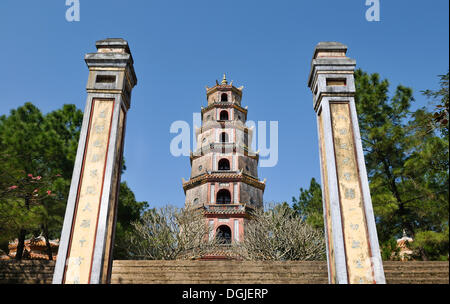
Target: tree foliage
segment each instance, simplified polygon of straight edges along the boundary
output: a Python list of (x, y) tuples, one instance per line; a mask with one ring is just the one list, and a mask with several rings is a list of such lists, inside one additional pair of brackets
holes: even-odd
[(355, 74), (356, 92), (356, 103), (372, 197), (379, 235), (381, 242), (389, 240), (392, 235), (400, 236), (404, 228), (412, 238), (418, 231), (429, 231), (442, 232), (448, 224), (448, 140), (439, 136), (434, 132), (428, 132), (431, 113), (423, 107), (411, 113), (410, 108), (413, 101), (412, 89), (399, 85), (390, 99), (388, 95), (389, 84), (387, 80), (380, 80), (378, 74), (368, 74), (358, 69)]
[[(43, 234), (47, 238), (59, 236), (65, 208), (65, 202), (69, 187), (78, 138), (82, 120), (82, 112), (78, 110), (72, 105), (64, 105), (62, 109), (43, 115), (37, 107), (30, 103), (26, 103), (25, 105), (11, 111), (9, 116), (0, 116), (0, 155), (1, 159), (0, 168), (0, 212), (7, 212), (9, 216), (0, 218), (0, 231), (6, 231), (2, 234), (3, 248), (8, 245), (6, 241), (17, 237), (19, 242), (16, 256), (17, 260), (22, 257), (24, 240), (27, 235)], [(12, 226), (11, 220), (15, 222)], [(49, 256), (51, 252), (49, 247)]]
[(422, 92), (423, 94), (437, 103), (435, 106), (435, 110), (433, 114), (433, 120), (437, 125), (437, 127), (441, 129), (443, 135), (448, 137), (449, 125), (449, 71), (446, 75), (439, 75), (440, 81), (440, 89), (435, 91), (429, 89)]
[(321, 187), (319, 183), (312, 177), (310, 184), (309, 189), (300, 188), (300, 194), (297, 200), (294, 196), (292, 199), (293, 204), (293, 208), (300, 216), (304, 220), (314, 228), (323, 229), (324, 225), (323, 216), (322, 193)]
[[(448, 255), (449, 174), (448, 133), (448, 74), (441, 76), (441, 89), (437, 91), (424, 91), (427, 96), (439, 99), (441, 105), (436, 113), (432, 113), (423, 107), (411, 112), (411, 106), (414, 101), (412, 89), (399, 85), (390, 95), (388, 79), (381, 80), (378, 74), (370, 74), (358, 69), (355, 73), (356, 96), (355, 100), (374, 210), (379, 238), (385, 259), (389, 257), (395, 240), (406, 230), (408, 235), (416, 239), (414, 248), (420, 251), (420, 258), (436, 258)], [(318, 184), (313, 179), (308, 190), (301, 188), (299, 200), (293, 199), (295, 210), (311, 223), (322, 223), (322, 212), (321, 197)], [(447, 245), (442, 241), (447, 239)]]
[(441, 232), (431, 231), (421, 231), (417, 233), (414, 240), (410, 245), (414, 251), (413, 258), (415, 255), (416, 258), (426, 260), (440, 260), (444, 261), (449, 259), (449, 227), (447, 226), (445, 230)]
[(113, 253), (114, 259), (129, 259), (128, 249), (129, 241), (134, 232), (133, 222), (139, 221), (141, 219), (142, 215), (148, 207), (148, 202), (137, 202), (135, 196), (125, 181), (120, 184), (116, 229), (115, 234), (114, 249)]

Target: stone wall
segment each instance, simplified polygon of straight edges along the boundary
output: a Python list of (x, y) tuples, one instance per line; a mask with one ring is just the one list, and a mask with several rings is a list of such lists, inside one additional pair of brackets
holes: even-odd
[[(247, 202), (253, 207), (263, 207), (263, 191), (253, 186), (249, 185), (245, 183), (240, 183), (241, 186), (240, 191), (240, 201), (243, 202), (247, 203)], [(254, 200), (253, 202), (250, 200)]]
[(185, 203), (186, 201), (186, 206), (200, 206), (205, 203), (207, 203), (206, 199), (208, 196), (208, 184), (205, 183), (205, 184), (189, 189), (186, 192), (186, 198)]
[[(154, 284), (158, 283), (163, 284), (181, 283), (192, 284), (200, 283), (207, 284), (211, 283), (250, 284), (328, 284), (326, 261), (317, 261), (299, 262), (295, 261), (281, 262), (219, 261), (131, 261), (116, 260), (113, 265), (112, 284)], [(387, 284), (449, 284), (449, 262), (430, 262), (412, 261), (410, 262), (384, 262)], [(0, 261), (0, 284), (11, 283), (40, 284), (47, 284), (51, 283), (54, 265), (54, 261)]]

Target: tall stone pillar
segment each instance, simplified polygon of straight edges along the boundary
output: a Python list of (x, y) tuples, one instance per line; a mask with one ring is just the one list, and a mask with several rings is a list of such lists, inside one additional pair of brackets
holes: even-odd
[(376, 284), (385, 283), (384, 275), (372, 205), (354, 98), (355, 94), (354, 72), (356, 61), (346, 57), (347, 46), (337, 42), (321, 42), (316, 46), (312, 61), (308, 84), (313, 93), (314, 109), (316, 113), (318, 126), (323, 199), (324, 220), (327, 245), (328, 270), (330, 283), (344, 284)]
[(130, 106), (131, 92), (137, 81), (133, 65), (133, 59), (127, 43), (124, 39), (106, 39), (96, 43), (98, 52), (85, 55), (85, 60), (89, 69), (89, 76), (87, 86), (87, 99), (66, 211), (53, 279), (53, 284), (91, 284), (109, 283), (111, 273), (112, 255), (123, 149), (126, 115)]

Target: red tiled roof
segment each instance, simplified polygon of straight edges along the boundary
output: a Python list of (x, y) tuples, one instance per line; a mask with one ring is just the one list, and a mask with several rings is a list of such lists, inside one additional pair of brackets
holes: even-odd
[(206, 173), (193, 178), (183, 183), (183, 188), (185, 191), (197, 185), (202, 184), (207, 182), (218, 181), (240, 181), (251, 185), (262, 190), (266, 189), (265, 188), (265, 183), (249, 175), (239, 172), (240, 173), (214, 172), (209, 172), (211, 173)]

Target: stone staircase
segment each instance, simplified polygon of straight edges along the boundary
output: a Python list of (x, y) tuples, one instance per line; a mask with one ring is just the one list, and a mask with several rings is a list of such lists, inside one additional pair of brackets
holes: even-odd
[(0, 284), (51, 284), (54, 270), (55, 261), (41, 260), (27, 260), (19, 261), (11, 260), (9, 261), (0, 261)]
[(387, 284), (449, 284), (449, 262), (447, 261), (442, 262), (436, 261), (411, 261), (403, 262), (385, 261), (383, 263)]
[(215, 261), (114, 261), (112, 279), (113, 284), (127, 283), (131, 284), (142, 283), (167, 284), (173, 283), (178, 284), (268, 284), (274, 283), (281, 284), (328, 284), (326, 263), (322, 262), (261, 262), (243, 261), (217, 260)]
[[(326, 261), (291, 261), (287, 262), (251, 261), (155, 261), (117, 260), (113, 263), (112, 284), (328, 284)], [(388, 284), (449, 284), (449, 262), (431, 262), (427, 261), (395, 262), (389, 261), (384, 263), (386, 279)], [(35, 284), (51, 284), (54, 266), (54, 261), (0, 261), (0, 284), (10, 283)]]

